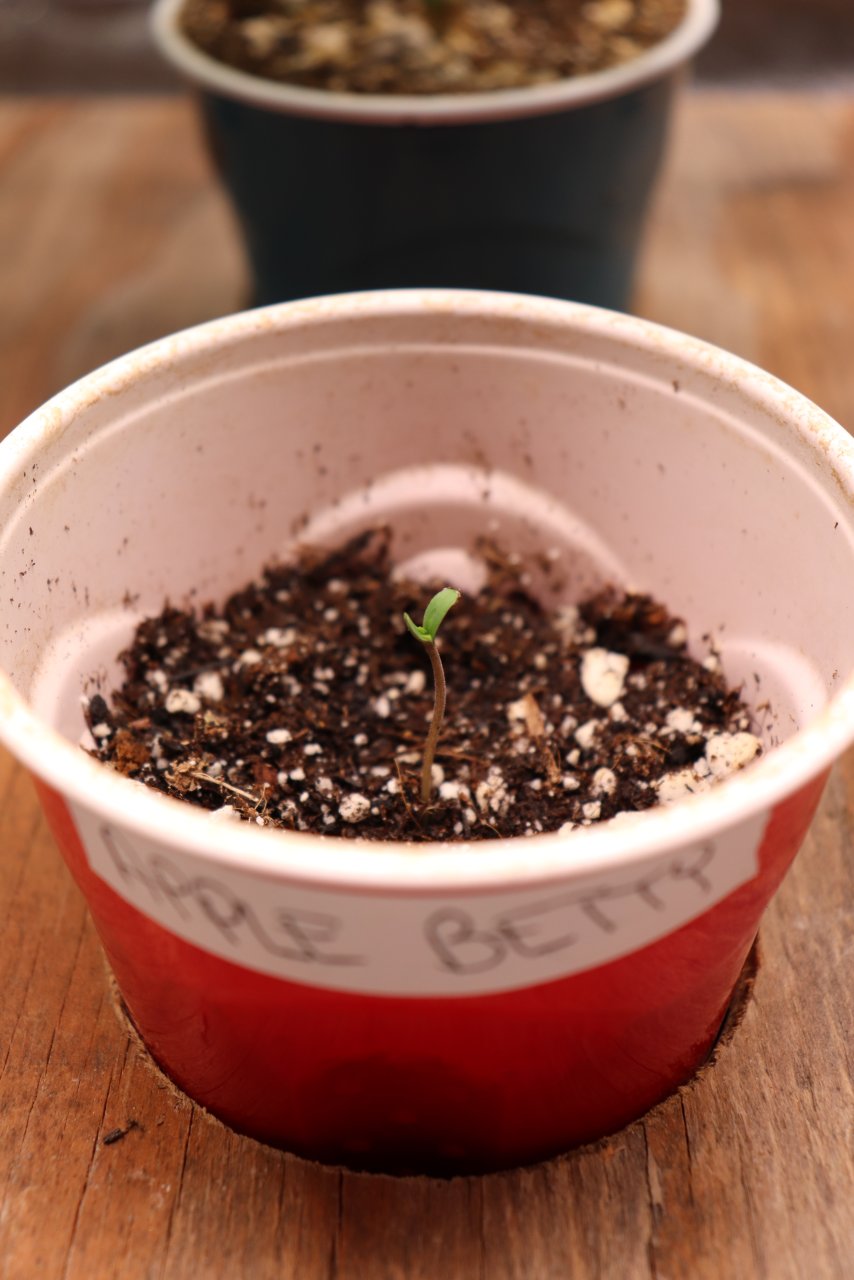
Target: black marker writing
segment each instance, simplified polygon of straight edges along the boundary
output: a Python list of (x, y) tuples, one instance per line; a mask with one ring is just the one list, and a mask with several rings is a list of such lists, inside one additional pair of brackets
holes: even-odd
[(365, 957), (331, 950), (342, 929), (342, 921), (334, 915), (286, 907), (271, 907), (272, 927), (266, 927), (251, 904), (221, 881), (209, 876), (189, 876), (164, 855), (154, 854), (146, 858), (103, 825), (99, 831), (105, 848), (124, 883), (142, 886), (157, 905), (168, 904), (185, 924), (201, 918), (216, 929), (222, 938), (238, 951), (251, 936), (267, 953), (283, 959), (324, 965), (355, 966), (365, 964)]
[(489, 971), (501, 963), (506, 956), (507, 946), (498, 933), (477, 930), (468, 912), (461, 909), (448, 907), (440, 909), (430, 914), (425, 921), (424, 929), (428, 944), (438, 957), (444, 968), (460, 973), (471, 974)]
[(715, 846), (707, 842), (691, 857), (675, 859), (653, 875), (646, 875), (622, 885), (607, 885), (561, 893), (512, 909), (479, 923), (472, 912), (458, 907), (439, 908), (426, 918), (424, 928), (426, 942), (444, 970), (464, 975), (487, 972), (501, 966), (508, 958), (535, 959), (569, 950), (593, 935), (619, 936), (621, 925), (620, 907), (630, 900), (657, 914), (668, 908), (668, 889), (687, 880), (697, 888), (699, 900), (711, 894), (712, 885), (705, 872), (715, 856)]

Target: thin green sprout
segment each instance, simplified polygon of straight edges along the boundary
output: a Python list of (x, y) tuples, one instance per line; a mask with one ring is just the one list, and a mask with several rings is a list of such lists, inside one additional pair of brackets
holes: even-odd
[(429, 803), (432, 787), (432, 773), (434, 758), (444, 716), (446, 701), (446, 685), (443, 668), (435, 641), (439, 627), (450, 609), (459, 599), (461, 594), (458, 590), (447, 587), (437, 593), (430, 601), (425, 609), (423, 621), (420, 626), (414, 622), (408, 613), (404, 612), (403, 617), (408, 629), (426, 648), (431, 665), (434, 681), (434, 706), (424, 751), (421, 781), (421, 797), (423, 805)]

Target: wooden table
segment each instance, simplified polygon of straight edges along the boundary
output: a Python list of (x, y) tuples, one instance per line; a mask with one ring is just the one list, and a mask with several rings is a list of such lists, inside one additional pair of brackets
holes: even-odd
[[(5, 925), (0, 943), (0, 1274), (6, 1280), (293, 1278), (548, 1280), (603, 1278), (826, 1280), (854, 1275), (852, 1028), (854, 1021), (853, 855), (854, 757), (839, 766), (810, 838), (762, 928), (762, 967), (742, 1023), (701, 1078), (632, 1127), (602, 1144), (523, 1172), (448, 1182), (359, 1176), (314, 1166), (232, 1134), (165, 1085), (115, 1017), (97, 942), (82, 902), (54, 850), (27, 779), (7, 755), (0, 755), (0, 891)], [(155, 336), (240, 306), (247, 285), (227, 212), (204, 163), (189, 107), (180, 99), (0, 102), (0, 435), (59, 386), (106, 359)], [(854, 423), (854, 94), (774, 96), (757, 92), (739, 96), (696, 93), (685, 102), (649, 236), (637, 301), (639, 312), (713, 340), (762, 363), (809, 394), (844, 422)], [(106, 1146), (104, 1136), (134, 1120), (125, 1139)]]

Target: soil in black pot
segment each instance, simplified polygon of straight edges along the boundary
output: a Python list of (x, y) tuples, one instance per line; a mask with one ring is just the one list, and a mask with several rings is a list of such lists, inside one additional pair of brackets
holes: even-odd
[(427, 94), (497, 90), (544, 83), (610, 68), (635, 58), (670, 33), (684, 17), (687, 0), (186, 0), (180, 19), (189, 40), (218, 61), (263, 78), (326, 90), (352, 93)]
[(713, 651), (700, 663), (687, 652), (685, 625), (648, 596), (604, 590), (578, 605), (548, 610), (531, 593), (525, 566), (488, 545), (478, 549), (489, 570), (483, 590), (463, 598), (445, 620), (439, 640), (447, 679), (448, 701), (428, 805), (420, 802), (420, 763), (433, 703), (429, 662), (401, 620), (404, 610), (420, 619), (431, 589), (391, 576), (389, 537), (375, 530), (333, 552), (304, 550), (293, 564), (272, 567), (217, 609), (210, 605), (197, 613), (166, 607), (159, 616), (142, 622), (122, 659), (127, 678), (108, 703), (100, 693), (90, 699), (86, 713), (97, 757), (128, 776), (209, 811), (218, 818), (335, 836), (412, 841), (514, 837), (585, 826), (706, 789), (755, 757), (761, 747), (739, 693), (727, 688)]

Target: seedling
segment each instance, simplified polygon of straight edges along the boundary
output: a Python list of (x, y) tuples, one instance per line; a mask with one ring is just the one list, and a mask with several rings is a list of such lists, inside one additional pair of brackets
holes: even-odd
[(422, 625), (417, 625), (405, 611), (403, 617), (410, 632), (425, 646), (430, 660), (434, 681), (434, 707), (424, 752), (421, 782), (421, 798), (424, 805), (429, 802), (432, 786), (432, 770), (435, 752), (444, 716), (446, 697), (446, 686), (443, 668), (435, 641), (439, 627), (450, 609), (460, 597), (461, 593), (455, 589), (447, 587), (436, 593), (425, 609)]

